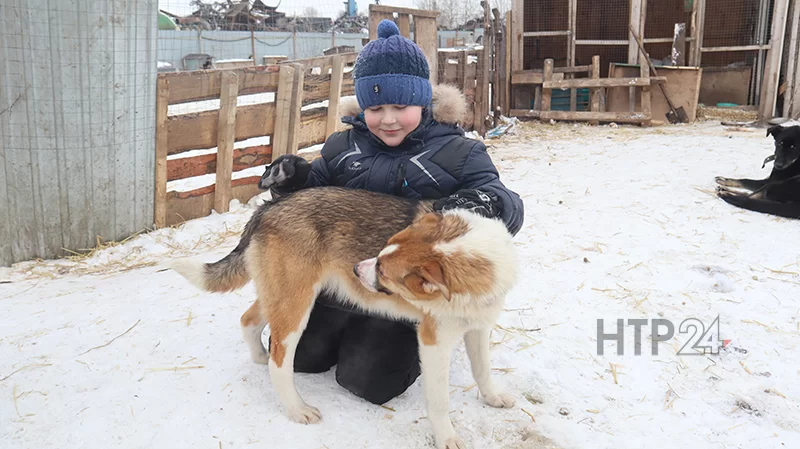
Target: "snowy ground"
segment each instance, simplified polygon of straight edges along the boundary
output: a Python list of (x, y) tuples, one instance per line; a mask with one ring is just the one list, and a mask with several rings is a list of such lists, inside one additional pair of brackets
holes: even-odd
[[(456, 430), (472, 448), (800, 448), (800, 324), (799, 223), (736, 209), (712, 196), (714, 175), (765, 177), (770, 167), (759, 169), (772, 147), (763, 130), (730, 130), (710, 123), (648, 129), (556, 125), (523, 126), (519, 135), (495, 142), (491, 151), (505, 182), (525, 199), (526, 226), (516, 238), (523, 262), (523, 275), (493, 336), (493, 364), (498, 381), (518, 399), (512, 410), (492, 410), (478, 401), (463, 347), (455, 353), (451, 373), (451, 413)], [(252, 286), (227, 296), (200, 293), (172, 271), (162, 271), (153, 264), (168, 257), (196, 254), (211, 261), (230, 250), (253, 208), (243, 204), (232, 211), (143, 235), (84, 259), (23, 263), (0, 272), (0, 436), (3, 448), (215, 448), (244, 447), (330, 449), (433, 447), (419, 382), (383, 408), (363, 402), (336, 385), (333, 373), (297, 376), (300, 393), (323, 412), (323, 423), (309, 427), (291, 423), (283, 416), (265, 366), (251, 364), (237, 321), (253, 298)], [(605, 355), (597, 355), (597, 319), (605, 319), (608, 333), (617, 318), (668, 319), (676, 324), (675, 338), (659, 345), (659, 356), (650, 355), (649, 326), (642, 337), (643, 355), (634, 355), (633, 326), (625, 327), (625, 355), (617, 355), (614, 342), (605, 343)], [(678, 323), (696, 317), (707, 325), (719, 314), (721, 339), (732, 340), (718, 355), (675, 355), (692, 334), (678, 334)]]

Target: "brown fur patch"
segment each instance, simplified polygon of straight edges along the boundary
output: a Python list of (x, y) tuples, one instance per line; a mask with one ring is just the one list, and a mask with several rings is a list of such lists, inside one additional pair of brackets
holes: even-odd
[(445, 255), (433, 250), (437, 244), (451, 241), (469, 232), (469, 223), (457, 215), (442, 215), (428, 212), (412, 225), (391, 238), (388, 243), (399, 245), (397, 250), (379, 258), (383, 272), (382, 283), (396, 290), (402, 289), (418, 299), (431, 300), (443, 297), (449, 300), (451, 294), (489, 294), (494, 288), (494, 268), (492, 263), (487, 259), (475, 254), (456, 253)]
[(319, 267), (308, 263), (308, 258), (293, 250), (289, 242), (274, 234), (267, 234), (262, 236), (264, 242), (253, 245), (258, 250), (251, 254), (248, 261), (253, 270), (253, 276), (256, 286), (259, 308), (269, 325), (271, 336), (270, 357), (277, 366), (281, 367), (285, 360), (287, 350), (285, 343), (291, 333), (303, 333), (302, 322), (313, 306), (314, 296), (313, 286), (319, 281)]
[(420, 337), (421, 342), (425, 345), (429, 346), (434, 345), (437, 343), (436, 335), (437, 325), (435, 321), (431, 316), (426, 314), (423, 318), (419, 325), (418, 330)]

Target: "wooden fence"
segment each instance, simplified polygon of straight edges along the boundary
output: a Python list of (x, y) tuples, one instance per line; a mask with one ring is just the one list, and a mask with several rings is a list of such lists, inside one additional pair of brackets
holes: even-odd
[[(232, 172), (266, 164), (281, 154), (296, 153), (297, 149), (321, 143), (336, 129), (339, 97), (354, 94), (351, 74), (344, 68), (355, 61), (355, 53), (287, 62), (281, 64), (223, 70), (207, 70), (158, 74), (156, 122), (155, 223), (157, 227), (169, 226), (191, 219), (208, 215), (213, 209), (220, 213), (226, 212), (231, 199), (235, 198), (243, 202), (259, 193), (257, 185), (260, 176), (232, 179)], [(189, 191), (167, 191), (167, 182), (215, 173), (215, 184)], [(206, 100), (219, 100), (219, 109), (169, 116), (169, 106)], [(242, 106), (236, 105), (241, 95), (274, 93), (274, 101)], [(234, 142), (269, 135), (269, 144), (234, 149)], [(171, 155), (215, 147), (216, 153), (169, 159)], [(312, 106), (326, 100), (329, 106)]]

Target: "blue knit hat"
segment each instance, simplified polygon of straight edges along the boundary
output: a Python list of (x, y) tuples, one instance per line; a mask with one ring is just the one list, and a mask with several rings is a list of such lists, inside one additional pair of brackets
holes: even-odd
[(429, 106), (432, 98), (432, 88), (429, 80), (430, 70), (427, 60), (419, 47), (412, 41), (400, 35), (398, 27), (391, 20), (382, 20), (377, 29), (378, 39), (367, 44), (359, 54), (353, 70), (353, 74), (356, 96), (361, 109), (387, 104)]

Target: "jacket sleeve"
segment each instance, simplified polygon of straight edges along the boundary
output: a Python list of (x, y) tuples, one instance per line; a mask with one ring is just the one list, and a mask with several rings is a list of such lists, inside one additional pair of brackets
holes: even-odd
[(524, 218), (524, 205), (519, 195), (506, 187), (500, 180), (498, 172), (491, 159), (484, 144), (480, 142), (476, 142), (465, 160), (461, 177), (459, 181), (458, 189), (476, 189), (493, 193), (498, 197), (502, 205), (500, 217), (512, 235), (516, 235), (522, 227)]
[(312, 167), (307, 181), (303, 188), (318, 187), (335, 185), (335, 174), (333, 169), (335, 160), (350, 148), (350, 132), (347, 130), (334, 133), (330, 136), (326, 140), (320, 152), (320, 157), (311, 162)]
[[(328, 161), (322, 156), (312, 161), (309, 176), (303, 188), (319, 187), (331, 185), (332, 177)], [(322, 150), (324, 152), (324, 145)]]

